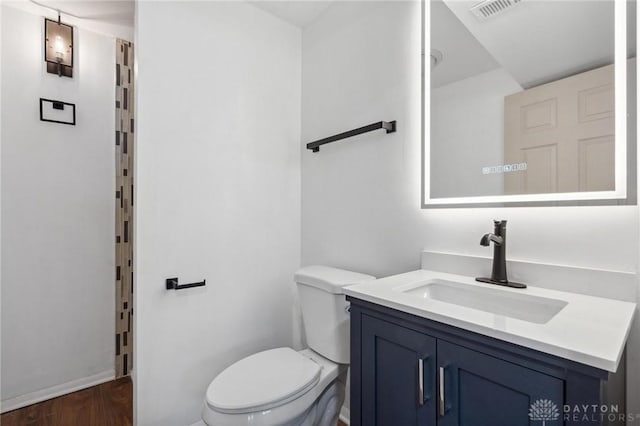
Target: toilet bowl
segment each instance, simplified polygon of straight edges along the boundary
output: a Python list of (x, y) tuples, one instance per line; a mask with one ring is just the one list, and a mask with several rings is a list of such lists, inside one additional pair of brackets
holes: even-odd
[[(309, 349), (297, 352), (290, 348), (277, 348), (252, 355), (234, 364), (214, 379), (208, 387), (202, 418), (207, 425), (233, 426), (246, 425), (297, 425), (335, 425), (344, 399), (344, 385), (346, 378), (347, 366), (334, 363)], [(262, 371), (259, 377), (250, 377), (259, 367)], [(287, 363), (291, 363), (288, 374), (283, 372)]]
[(214, 378), (207, 389), (202, 415), (203, 423), (209, 426), (236, 426), (245, 425), (268, 426), (335, 426), (345, 397), (345, 387), (349, 358), (349, 328), (348, 305), (342, 291), (342, 287), (375, 279), (371, 276), (323, 266), (309, 266), (296, 271), (295, 278), (298, 288), (304, 325), (309, 348), (299, 351), (286, 347), (271, 349), (253, 354), (232, 364)]

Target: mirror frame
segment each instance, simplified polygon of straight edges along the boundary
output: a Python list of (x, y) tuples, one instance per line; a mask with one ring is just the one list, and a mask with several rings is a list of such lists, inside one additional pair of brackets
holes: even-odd
[[(639, 71), (637, 60), (635, 78), (628, 82), (627, 67), (615, 67), (615, 186), (615, 191), (604, 191), (483, 196), (436, 198), (430, 198), (430, 166), (430, 159), (431, 139), (430, 135), (431, 87), (430, 80), (431, 68), (426, 66), (426, 52), (430, 50), (431, 29), (426, 27), (430, 20), (430, 0), (422, 0), (422, 23), (421, 27), (422, 43), (422, 97), (421, 101), (422, 123), (421, 205), (423, 209), (434, 208), (506, 207), (620, 205), (637, 205), (636, 148), (637, 124), (637, 86)], [(638, 13), (635, 0), (613, 0), (614, 4), (615, 27), (614, 44), (614, 64), (627, 63), (627, 53), (628, 37), (634, 37), (638, 46), (638, 33), (637, 29)], [(635, 20), (635, 32), (627, 35), (627, 26), (631, 19)], [(632, 91), (636, 96), (628, 96), (628, 90)], [(630, 112), (632, 120), (626, 120)]]

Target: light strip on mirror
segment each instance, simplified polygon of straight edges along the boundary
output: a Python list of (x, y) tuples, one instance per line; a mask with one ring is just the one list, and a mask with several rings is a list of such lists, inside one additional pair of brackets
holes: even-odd
[(614, 81), (615, 87), (615, 166), (615, 192), (617, 196), (612, 198), (626, 198), (627, 194), (627, 162), (626, 158), (627, 146), (627, 66), (627, 0), (615, 0), (615, 21), (614, 25), (615, 31), (615, 77)]
[(427, 52), (431, 50), (431, 36), (430, 31), (431, 13), (430, 0), (422, 0), (422, 87), (422, 100), (421, 98), (423, 116), (422, 119), (422, 164), (421, 168), (423, 193), (422, 194), (422, 206), (431, 203), (430, 196), (430, 168), (431, 160), (430, 156), (431, 110), (431, 68), (427, 66)]
[(627, 111), (627, 0), (614, 0), (614, 33), (615, 87), (615, 191), (579, 192), (486, 196), (440, 198), (430, 199), (430, 167), (431, 161), (429, 140), (430, 136), (431, 83), (430, 78), (431, 70), (426, 63), (426, 53), (431, 47), (430, 21), (431, 11), (430, 4), (431, 0), (424, 0), (423, 7), (422, 43), (423, 67), (423, 148), (423, 163), (422, 172), (423, 192), (422, 196), (423, 206), (434, 205), (476, 204), (487, 203), (519, 203), (526, 202), (611, 200), (627, 198), (627, 129), (626, 125)]

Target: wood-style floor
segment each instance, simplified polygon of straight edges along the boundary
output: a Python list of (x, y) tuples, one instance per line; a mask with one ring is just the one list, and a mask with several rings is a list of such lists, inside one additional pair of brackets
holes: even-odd
[(132, 426), (132, 384), (129, 377), (123, 378), (19, 409), (0, 415), (0, 425), (5, 426)]
[[(132, 384), (130, 378), (126, 377), (36, 404), (0, 415), (0, 426), (132, 426)], [(343, 421), (338, 421), (338, 426), (347, 426)]]

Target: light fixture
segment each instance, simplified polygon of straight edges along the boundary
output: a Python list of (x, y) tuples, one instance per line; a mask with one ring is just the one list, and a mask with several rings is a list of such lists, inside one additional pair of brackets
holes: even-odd
[(45, 60), (47, 67), (47, 72), (67, 77), (73, 77), (73, 27), (60, 22), (60, 14), (56, 23), (56, 21), (45, 18), (45, 29), (44, 46)]

